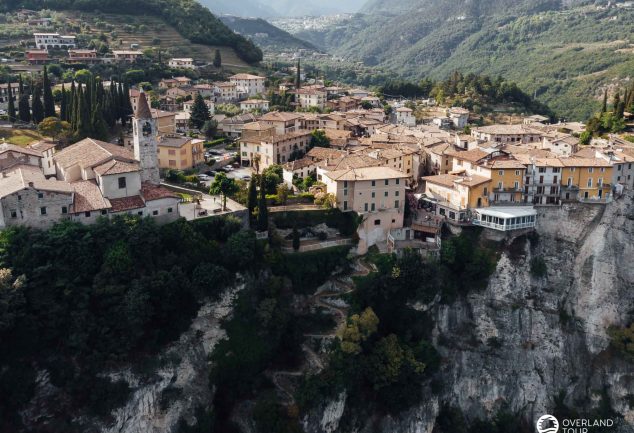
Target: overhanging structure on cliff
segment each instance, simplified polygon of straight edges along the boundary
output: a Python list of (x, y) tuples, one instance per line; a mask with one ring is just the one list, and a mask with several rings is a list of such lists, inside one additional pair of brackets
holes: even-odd
[(475, 209), (472, 224), (501, 231), (507, 231), (531, 228), (536, 226), (537, 213), (532, 206), (520, 206), (516, 207), (496, 207)]

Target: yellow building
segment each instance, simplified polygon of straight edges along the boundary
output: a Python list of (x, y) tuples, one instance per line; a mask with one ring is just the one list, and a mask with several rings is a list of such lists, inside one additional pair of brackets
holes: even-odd
[(203, 140), (177, 136), (163, 136), (158, 138), (159, 168), (184, 170), (194, 167), (205, 162)]
[(480, 174), (491, 179), (491, 190), (489, 194), (490, 201), (494, 203), (507, 202), (521, 202), (522, 198), (524, 182), (523, 181), (526, 168), (523, 164), (516, 160), (504, 158), (490, 160), (480, 165), (485, 171)]
[(583, 201), (608, 202), (612, 200), (611, 186), (611, 181), (613, 174), (613, 167), (609, 162), (598, 158), (559, 158), (563, 166), (561, 182), (562, 182), (562, 200), (569, 200), (577, 199)]

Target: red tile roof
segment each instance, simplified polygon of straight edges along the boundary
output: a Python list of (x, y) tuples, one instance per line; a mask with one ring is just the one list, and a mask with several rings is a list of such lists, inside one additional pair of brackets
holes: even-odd
[(176, 194), (168, 189), (162, 186), (152, 184), (148, 182), (143, 182), (141, 190), (141, 194), (145, 201), (150, 201), (157, 200), (165, 198), (179, 198)]
[(109, 199), (112, 206), (111, 212), (119, 212), (136, 209), (140, 209), (145, 207), (145, 203), (140, 195), (136, 195), (138, 196), (133, 196), (113, 199)]

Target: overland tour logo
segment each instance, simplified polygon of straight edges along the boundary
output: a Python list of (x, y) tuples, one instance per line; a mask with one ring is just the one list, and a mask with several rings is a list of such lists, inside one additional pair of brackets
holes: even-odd
[(538, 433), (557, 433), (559, 429), (559, 422), (554, 416), (546, 414), (539, 418), (537, 422), (536, 426)]
[[(610, 419), (599, 419), (595, 420), (583, 419), (563, 419), (561, 422), (561, 433), (587, 433), (591, 432), (593, 428), (603, 428), (607, 427), (610, 428), (614, 426), (614, 420)], [(560, 429), (560, 423), (556, 417), (548, 414), (542, 416), (537, 420), (536, 429), (538, 433), (558, 433)]]

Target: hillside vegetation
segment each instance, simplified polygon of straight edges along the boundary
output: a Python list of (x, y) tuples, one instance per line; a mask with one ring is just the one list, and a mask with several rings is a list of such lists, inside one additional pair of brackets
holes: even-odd
[(152, 15), (160, 17), (167, 23), (179, 31), (182, 36), (194, 43), (218, 46), (227, 46), (233, 48), (240, 58), (248, 63), (254, 63), (262, 60), (262, 52), (255, 44), (243, 37), (234, 33), (207, 9), (194, 0), (137, 0), (132, 2), (124, 0), (27, 0), (18, 2), (17, 0), (8, 0), (5, 5), (0, 5), (0, 10), (10, 10), (21, 7), (33, 9), (70, 10), (90, 12), (98, 11), (108, 13), (139, 15)]
[(615, 89), (628, 80), (634, 67), (634, 47), (631, 38), (634, 33), (634, 10), (623, 7), (606, 8), (580, 1), (569, 1), (564, 5), (559, 1), (492, 0), (447, 2), (436, 0), (403, 0), (386, 11), (379, 1), (365, 6), (366, 15), (357, 15), (348, 23), (320, 32), (301, 32), (298, 36), (349, 60), (362, 60), (366, 65), (377, 66), (407, 78), (446, 78), (454, 69), (466, 73), (480, 73), (493, 76), (502, 75), (550, 106), (562, 116), (583, 120), (599, 108), (604, 88)]

